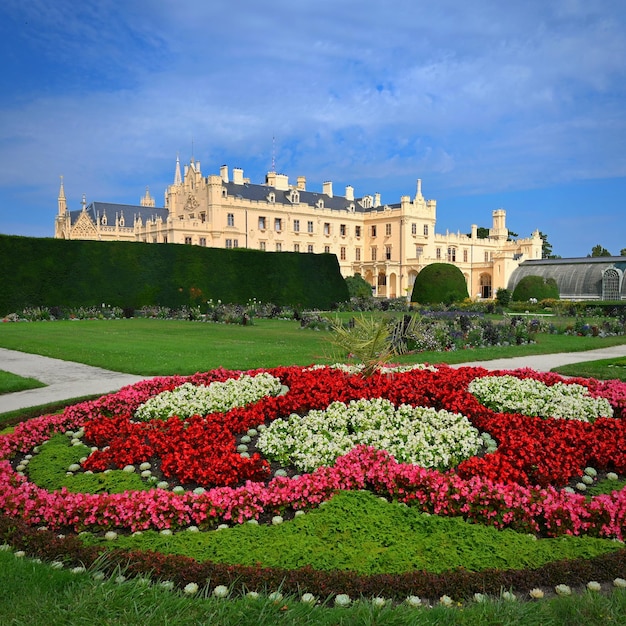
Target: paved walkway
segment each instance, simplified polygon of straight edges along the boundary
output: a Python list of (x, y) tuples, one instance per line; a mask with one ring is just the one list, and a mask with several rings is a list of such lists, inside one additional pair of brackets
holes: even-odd
[[(124, 386), (138, 382), (146, 377), (120, 373), (72, 362), (0, 348), (0, 370), (11, 372), (21, 376), (34, 378), (46, 384), (46, 387), (8, 394), (0, 395), (0, 413), (96, 394), (103, 395), (117, 390)], [(465, 363), (456, 366), (466, 365), (479, 366), (494, 370), (504, 369), (530, 368), (540, 371), (549, 371), (553, 368), (574, 363), (626, 356), (626, 345), (617, 346), (582, 352), (527, 356)]]

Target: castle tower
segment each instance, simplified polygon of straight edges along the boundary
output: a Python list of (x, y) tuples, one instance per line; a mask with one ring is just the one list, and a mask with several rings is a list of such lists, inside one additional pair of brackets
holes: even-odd
[(60, 189), (58, 199), (58, 215), (63, 216), (67, 211), (67, 205), (65, 193), (64, 188), (63, 176), (60, 176), (61, 181), (60, 185)]

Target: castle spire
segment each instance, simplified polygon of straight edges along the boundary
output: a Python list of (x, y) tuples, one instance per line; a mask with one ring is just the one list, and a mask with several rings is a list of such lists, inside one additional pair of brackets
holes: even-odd
[(63, 175), (61, 175), (60, 178), (61, 181), (58, 199), (58, 214), (61, 215), (65, 214), (67, 210), (67, 205), (66, 198), (64, 190), (64, 186)]
[(181, 173), (179, 156), (177, 154), (175, 173), (174, 181), (174, 185), (177, 185), (182, 184), (182, 178)]

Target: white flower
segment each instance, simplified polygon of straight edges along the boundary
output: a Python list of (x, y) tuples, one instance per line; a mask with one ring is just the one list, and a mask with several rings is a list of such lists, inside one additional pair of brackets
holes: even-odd
[(62, 569), (64, 566), (63, 562), (57, 561), (53, 561), (50, 565), (51, 568), (54, 569)]
[(270, 593), (268, 597), (269, 600), (275, 602), (282, 600), (283, 596), (282, 592), (277, 591), (273, 591), (275, 592)]
[(283, 517), (279, 515), (272, 517), (272, 524), (275, 525), (279, 525), (283, 523)]
[(228, 596), (229, 594), (229, 590), (227, 586), (223, 585), (217, 585), (213, 590), (212, 595), (219, 598), (224, 598)]
[(253, 600), (258, 600), (259, 596), (259, 593), (255, 591), (248, 591), (246, 595), (247, 598)]
[(160, 530), (160, 535), (165, 536), (170, 536), (173, 534), (171, 529), (167, 528), (165, 529)]
[(174, 588), (174, 584), (173, 581), (166, 580), (159, 583), (162, 588), (167, 590), (171, 590)]
[(84, 573), (86, 570), (86, 568), (82, 566), (78, 566), (76, 567), (75, 567), (70, 570), (72, 573), (77, 574)]
[(144, 462), (140, 464), (139, 469), (143, 471), (152, 469), (151, 468), (151, 463), (147, 462)]
[(556, 585), (555, 590), (556, 594), (562, 596), (568, 596), (572, 593), (571, 589), (568, 585), (562, 584), (558, 584), (560, 585)]
[(502, 599), (509, 602), (516, 601), (517, 599), (515, 595), (515, 594), (510, 591), (502, 591), (501, 596)]
[(71, 464), (68, 468), (68, 471), (72, 472), (76, 472), (80, 471), (81, 468), (79, 464), (73, 463), (75, 464)]
[(595, 581), (589, 581), (586, 586), (588, 590), (593, 591), (600, 591), (601, 589), (601, 585), (599, 582)]
[(115, 579), (115, 583), (120, 584), (124, 583), (126, 581), (126, 577), (124, 575), (120, 574), (118, 575), (117, 575)]
[(447, 595), (444, 595), (440, 597), (439, 602), (442, 606), (446, 606), (449, 607), (453, 605), (453, 601), (451, 597)]
[(104, 536), (104, 537), (107, 541), (111, 541), (116, 540), (118, 536), (117, 532), (113, 531), (107, 531)]
[(123, 469), (123, 471), (127, 473), (131, 473), (135, 472), (136, 467), (135, 469), (134, 465), (126, 465)]
[(317, 599), (313, 594), (309, 593), (304, 593), (301, 598), (301, 602), (309, 604), (315, 604), (317, 601)]
[(608, 480), (610, 480), (614, 481), (618, 480), (618, 476), (617, 474), (613, 472), (609, 472), (606, 476)]
[(25, 551), (21, 550), (17, 550), (19, 551), (14, 552), (14, 556), (18, 558), (22, 558), (26, 555)]
[(540, 599), (544, 597), (544, 591), (538, 588), (534, 588), (530, 590), (529, 595), (534, 599)]
[(594, 482), (594, 478), (589, 475), (584, 475), (582, 478), (582, 482), (586, 485), (592, 485)]
[(475, 602), (480, 603), (484, 602), (488, 599), (487, 598), (484, 594), (480, 593), (477, 592), (476, 594), (475, 592), (473, 598)]
[(585, 475), (589, 476), (593, 478), (597, 476), (597, 471), (592, 467), (586, 467), (584, 470)]
[(376, 597), (372, 598), (372, 605), (375, 607), (383, 607), (386, 603), (386, 599), (381, 597)]
[(617, 588), (626, 588), (626, 579), (622, 578), (615, 578), (613, 581), (613, 585)]
[(191, 532), (195, 533), (199, 532), (199, 528), (197, 526), (193, 525), (192, 525), (187, 528), (188, 533), (189, 532)]
[(97, 581), (101, 581), (104, 580), (105, 576), (104, 572), (100, 571), (96, 572), (95, 571), (92, 575), (92, 578)]
[(335, 596), (334, 603), (337, 606), (345, 607), (350, 605), (351, 601), (349, 595), (345, 594), (339, 594)]
[(183, 592), (187, 595), (194, 595), (197, 593), (199, 588), (197, 583), (193, 582), (189, 583), (183, 588)]
[(406, 604), (412, 607), (416, 607), (421, 606), (422, 602), (421, 598), (420, 597), (415, 595), (411, 595), (406, 598), (405, 601)]

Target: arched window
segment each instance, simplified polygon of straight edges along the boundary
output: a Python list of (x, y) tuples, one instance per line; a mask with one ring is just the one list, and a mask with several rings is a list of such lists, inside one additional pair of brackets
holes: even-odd
[(620, 300), (621, 296), (621, 288), (620, 290), (621, 276), (617, 269), (613, 268), (609, 268), (604, 271), (602, 279), (602, 296), (603, 300)]

